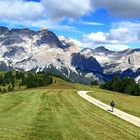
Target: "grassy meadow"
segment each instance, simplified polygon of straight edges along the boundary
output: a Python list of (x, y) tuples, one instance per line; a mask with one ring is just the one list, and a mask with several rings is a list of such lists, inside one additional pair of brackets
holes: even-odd
[(56, 78), (54, 84), (47, 87), (17, 91), (12, 92), (0, 95), (0, 140), (95, 140), (112, 140), (136, 140), (140, 139), (140, 129), (137, 127), (128, 123), (89, 103), (76, 94), (78, 90), (95, 90), (89, 86), (87, 86), (65, 82), (63, 80)]
[(93, 86), (91, 90), (93, 92), (88, 95), (90, 95), (95, 98), (100, 100), (101, 101), (109, 105), (110, 105), (110, 104), (113, 99), (116, 103), (116, 108), (120, 109), (126, 112), (134, 115), (140, 117), (140, 96), (134, 96), (120, 93), (111, 91), (105, 90), (98, 88), (98, 86)]

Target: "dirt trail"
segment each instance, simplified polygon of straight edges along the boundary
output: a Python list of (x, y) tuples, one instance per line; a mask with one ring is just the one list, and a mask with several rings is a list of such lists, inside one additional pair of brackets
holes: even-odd
[(91, 91), (78, 91), (78, 95), (79, 95), (86, 100), (91, 103), (99, 107), (104, 110), (105, 110), (114, 115), (117, 116), (122, 119), (137, 126), (138, 127), (140, 127), (140, 118), (137, 117), (122, 111), (118, 109), (116, 109), (115, 107), (113, 112), (109, 111), (111, 110), (111, 107), (108, 105), (92, 97), (86, 94), (90, 92)]

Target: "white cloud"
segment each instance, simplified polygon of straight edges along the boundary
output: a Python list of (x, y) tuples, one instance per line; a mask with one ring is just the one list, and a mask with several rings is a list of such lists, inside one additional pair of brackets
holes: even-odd
[[(105, 47), (110, 50), (119, 51), (125, 50), (131, 47), (127, 46), (129, 45), (121, 44), (106, 44)], [(101, 46), (102, 46), (102, 45), (101, 44)]]
[(85, 35), (87, 34), (83, 35), (82, 39), (83, 37), (83, 40), (87, 41), (85, 42), (89, 41), (94, 40), (94, 42), (106, 42), (106, 34), (102, 32), (98, 32), (96, 33), (92, 33)]
[(140, 29), (140, 22), (137, 21), (137, 22), (124, 21), (120, 21), (122, 22), (112, 23), (112, 27), (115, 28), (122, 27), (125, 28), (123, 27), (127, 28), (136, 29)]
[(0, 16), (1, 22), (6, 23), (18, 25), (32, 26), (39, 27), (44, 27), (44, 26), (50, 29), (56, 29), (60, 30), (62, 29), (66, 29), (72, 32), (79, 32), (74, 26), (64, 25), (61, 24), (61, 21), (66, 18), (69, 19), (73, 19), (78, 18), (82, 16), (87, 14), (93, 10), (92, 0), (81, 0), (80, 2), (83, 4), (79, 4), (79, 1), (74, 0), (66, 1), (68, 0), (41, 0), (40, 2), (21, 0), (0, 0)]
[(82, 40), (72, 39), (71, 37), (71, 41), (73, 42), (82, 49), (85, 48), (90, 48), (94, 49), (100, 46), (104, 46), (108, 49), (117, 51), (124, 50), (130, 48), (127, 44), (123, 44), (119, 43), (115, 44), (103, 43), (98, 43), (91, 40), (91, 41), (88, 40), (87, 42), (85, 38), (85, 40), (80, 39)]
[[(101, 26), (105, 24), (88, 21), (84, 21), (77, 19), (76, 21), (75, 19), (88, 14), (93, 11), (97, 8), (104, 8), (108, 10), (113, 15), (121, 17), (140, 17), (140, 0), (124, 0), (120, 1), (108, 0), (79, 0), (81, 1), (75, 0), (41, 0), (40, 2), (36, 2), (23, 0), (0, 0), (0, 16), (1, 22), (9, 23), (17, 25), (24, 25), (29, 27), (33, 26), (43, 28), (41, 27), (46, 27), (50, 29), (64, 30), (72, 32), (81, 32), (75, 28), (77, 27), (67, 25), (63, 25), (60, 21), (64, 19), (75, 20), (75, 23), (84, 25), (97, 26)], [(121, 48), (123, 49), (128, 47), (127, 43), (140, 42), (140, 22), (136, 22), (122, 21), (124, 22), (113, 23), (110, 30), (107, 32), (98, 31), (100, 32), (92, 32), (89, 34), (84, 34), (81, 38), (81, 40), (73, 40), (78, 46), (85, 47), (95, 48), (101, 45), (107, 46), (109, 48), (115, 48), (113, 49)]]
[(75, 0), (42, 0), (41, 2), (43, 5), (45, 7), (47, 16), (48, 16), (53, 19), (59, 20), (65, 18), (77, 18), (87, 14), (92, 11), (93, 11), (93, 9), (92, 0), (79, 0), (81, 1)]
[(92, 0), (81, 0), (80, 3), (82, 4), (79, 4), (79, 1), (73, 0), (68, 0), (70, 1), (64, 0), (41, 0), (40, 2), (21, 0), (0, 0), (0, 18), (2, 19), (6, 19), (29, 20), (38, 20), (44, 18), (51, 18), (51, 20), (53, 20), (57, 19), (61, 20), (65, 18), (70, 18), (75, 19), (73, 18), (78, 18), (89, 13), (89, 12), (93, 11), (93, 4)]
[[(23, 0), (0, 0), (0, 16), (1, 20), (7, 19), (12, 20), (10, 19), (15, 20), (14, 19), (18, 21), (21, 20), (38, 20), (43, 19), (47, 20), (49, 18), (52, 20), (61, 20), (65, 18), (74, 19), (88, 14), (95, 11), (95, 9), (102, 8), (104, 8), (108, 10), (111, 14), (122, 17), (140, 17), (140, 1), (138, 0), (123, 0), (119, 1), (109, 0), (79, 0), (81, 1), (75, 0), (41, 0), (40, 2), (36, 2)], [(101, 25), (100, 23), (88, 22), (83, 22), (83, 24), (88, 25)]]
[(14, 20), (18, 21), (29, 20), (35, 20), (40, 18), (40, 15), (42, 18), (42, 14), (44, 11), (45, 10), (42, 4), (41, 3), (33, 2), (28, 2), (21, 0), (0, 0), (0, 17), (1, 21), (4, 20)]
[[(140, 1), (138, 0), (124, 0), (120, 1), (108, 0), (80, 0), (81, 1), (75, 0), (41, 0), (40, 2), (36, 2), (23, 0), (0, 0), (0, 18), (2, 22), (13, 22), (18, 24), (21, 23), (29, 23), (29, 22), (35, 25), (37, 25), (40, 23), (47, 23), (51, 21), (52, 25), (57, 22), (58, 23), (62, 20), (66, 18), (67, 19), (75, 19), (88, 14), (95, 11), (95, 9), (102, 8), (108, 9), (113, 15), (128, 16), (140, 17)], [(92, 22), (86, 21), (80, 21), (79, 24), (94, 26), (99, 26), (104, 24), (101, 23)], [(140, 26), (136, 22), (135, 25), (136, 28)], [(131, 23), (126, 24), (132, 27)], [(37, 22), (38, 24), (34, 23)]]
[(140, 23), (127, 22), (125, 25), (125, 22), (121, 22), (119, 23), (113, 23), (113, 28), (110, 29), (109, 32), (99, 32), (87, 34), (83, 35), (83, 41), (87, 42), (90, 41), (94, 42), (98, 44), (125, 44), (129, 43), (140, 42), (140, 28), (139, 30)]
[(108, 37), (107, 35), (107, 40), (112, 43), (114, 42), (115, 43), (119, 43), (119, 42), (123, 43), (127, 43), (138, 42), (140, 41), (139, 35), (140, 31), (127, 28), (123, 27), (118, 27), (120, 28), (111, 29), (109, 32)]
[(130, 18), (140, 17), (140, 0), (116, 0), (118, 1), (110, 0), (94, 0), (95, 3), (95, 7), (98, 8), (103, 8), (108, 10), (111, 14), (111, 15), (119, 17)]
[(97, 22), (92, 22), (80, 20), (78, 23), (79, 24), (87, 25), (94, 26), (103, 26), (105, 24)]
[[(121, 50), (129, 48), (129, 43), (133, 43), (140, 42), (140, 23), (130, 22), (120, 22), (116, 23), (113, 23), (112, 28), (107, 32), (92, 32), (88, 34), (84, 34), (81, 38), (80, 43), (77, 43), (82, 48), (95, 48), (99, 46), (104, 46), (108, 48), (108, 49), (115, 50)], [(76, 41), (74, 42), (76, 43)]]

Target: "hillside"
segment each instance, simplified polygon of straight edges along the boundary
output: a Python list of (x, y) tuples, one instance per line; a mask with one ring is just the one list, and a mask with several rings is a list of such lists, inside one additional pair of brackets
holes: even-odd
[(26, 90), (13, 92), (1, 95), (0, 96), (0, 135), (2, 140), (6, 139), (13, 140), (17, 139), (24, 140), (28, 140), (32, 139), (37, 140), (47, 140), (51, 139), (58, 140), (79, 139), (83, 140), (88, 139), (88, 140), (92, 139), (105, 140), (112, 139), (116, 140), (120, 139), (127, 140), (136, 140), (140, 138), (140, 130), (136, 127), (94, 106), (83, 99), (77, 95), (77, 91), (81, 89), (88, 90), (92, 90), (92, 87), (83, 85), (69, 83), (62, 80), (58, 78), (55, 78), (56, 82), (54, 84), (47, 87)]
[(24, 0), (0, 0), (0, 140), (140, 140), (140, 0), (120, 0), (116, 1), (112, 0)]
[(101, 89), (97, 87), (93, 87), (92, 90), (93, 92), (88, 95), (90, 95), (109, 105), (110, 105), (110, 103), (113, 99), (116, 103), (116, 107), (119, 109), (129, 113), (137, 116), (140, 117), (140, 108), (139, 110), (140, 102), (140, 97), (138, 96), (134, 96), (120, 93), (106, 90)]

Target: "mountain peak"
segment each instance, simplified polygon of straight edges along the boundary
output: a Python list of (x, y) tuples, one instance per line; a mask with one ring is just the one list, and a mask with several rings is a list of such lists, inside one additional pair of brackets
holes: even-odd
[(95, 51), (102, 52), (106, 52), (110, 51), (103, 46), (101, 46), (96, 48), (95, 47)]
[(6, 27), (2, 26), (0, 26), (0, 35), (3, 34), (10, 32), (8, 31), (10, 30)]

